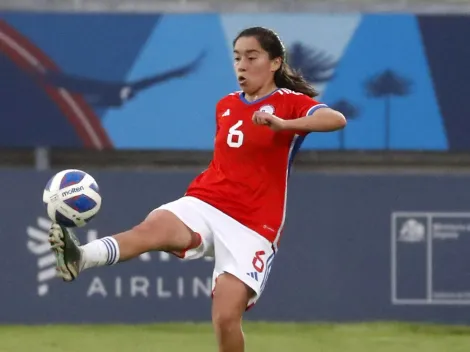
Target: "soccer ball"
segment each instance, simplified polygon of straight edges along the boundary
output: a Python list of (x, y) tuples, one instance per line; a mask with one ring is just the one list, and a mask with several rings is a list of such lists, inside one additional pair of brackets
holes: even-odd
[(54, 175), (48, 182), (43, 193), (43, 201), (46, 206), (48, 216), (52, 221), (69, 228), (74, 227), (83, 227), (97, 214), (100, 209), (102, 200), (99, 192), (99, 188), (93, 177), (83, 171), (74, 169), (68, 169), (60, 172)]

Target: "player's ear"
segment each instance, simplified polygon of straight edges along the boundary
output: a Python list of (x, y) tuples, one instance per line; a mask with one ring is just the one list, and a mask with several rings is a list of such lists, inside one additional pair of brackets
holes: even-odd
[(280, 57), (271, 60), (271, 72), (276, 72), (280, 67), (282, 63), (282, 61)]

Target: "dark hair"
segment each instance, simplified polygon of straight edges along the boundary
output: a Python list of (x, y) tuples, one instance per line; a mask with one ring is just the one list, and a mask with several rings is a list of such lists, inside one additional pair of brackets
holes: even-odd
[(303, 77), (300, 72), (298, 72), (290, 67), (287, 62), (287, 53), (284, 44), (276, 33), (268, 28), (260, 27), (251, 27), (240, 32), (233, 42), (234, 47), (239, 38), (244, 37), (255, 37), (258, 41), (260, 45), (268, 54), (271, 60), (272, 59), (280, 57), (282, 61), (279, 69), (275, 72), (274, 81), (277, 87), (282, 88), (286, 88), (296, 92), (302, 93), (313, 98), (319, 94)]

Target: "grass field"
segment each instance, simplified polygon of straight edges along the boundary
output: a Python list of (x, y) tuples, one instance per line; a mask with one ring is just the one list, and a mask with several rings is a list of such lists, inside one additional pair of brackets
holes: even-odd
[[(434, 352), (470, 352), (470, 327), (444, 327), (424, 325), (396, 324), (391, 323), (336, 325), (245, 323), (245, 330), (248, 351), (291, 352), (313, 351), (328, 352), (415, 352), (419, 351)], [(37, 326), (32, 327), (20, 326), (0, 326), (0, 352), (6, 352), (96, 352), (177, 352), (181, 351), (200, 352), (217, 352), (211, 327), (207, 324), (159, 324), (131, 326), (115, 325), (91, 325)]]

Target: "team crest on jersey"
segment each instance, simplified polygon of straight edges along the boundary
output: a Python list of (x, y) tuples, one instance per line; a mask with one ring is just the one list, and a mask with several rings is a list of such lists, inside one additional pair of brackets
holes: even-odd
[(271, 114), (274, 114), (275, 109), (274, 108), (272, 105), (265, 105), (261, 107), (259, 111), (264, 112)]

